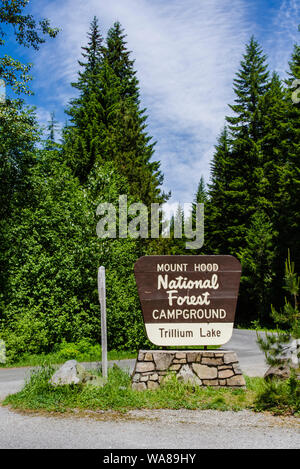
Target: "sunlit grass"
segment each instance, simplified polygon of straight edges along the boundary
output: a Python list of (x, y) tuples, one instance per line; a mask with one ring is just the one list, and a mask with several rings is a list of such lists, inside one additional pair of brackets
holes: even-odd
[(6, 398), (3, 403), (19, 409), (42, 410), (64, 412), (74, 409), (109, 410), (126, 411), (133, 409), (159, 409), (163, 408), (174, 409), (184, 408), (189, 409), (214, 409), (222, 411), (229, 410), (237, 411), (247, 408), (252, 408), (256, 395), (255, 388), (257, 384), (247, 377), (247, 382), (252, 384), (252, 388), (246, 389), (221, 388), (192, 386), (179, 381), (173, 376), (169, 379), (156, 390), (137, 391), (132, 389), (130, 377), (127, 373), (115, 366), (109, 370), (107, 385), (100, 387), (89, 385), (69, 385), (53, 387), (48, 381), (55, 370), (51, 367), (47, 366), (33, 372), (30, 378), (21, 391)]

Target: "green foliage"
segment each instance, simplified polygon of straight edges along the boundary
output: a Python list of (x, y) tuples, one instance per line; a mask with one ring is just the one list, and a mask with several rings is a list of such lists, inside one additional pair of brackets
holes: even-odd
[(288, 80), (284, 83), (275, 72), (270, 77), (267, 68), (266, 57), (256, 40), (252, 37), (249, 42), (234, 81), (235, 102), (230, 107), (234, 114), (225, 118), (227, 124), (219, 138), (211, 165), (211, 182), (208, 186), (208, 198), (205, 208), (205, 239), (204, 250), (213, 254), (231, 254), (241, 259), (243, 269), (237, 311), (237, 323), (247, 325), (254, 321), (259, 321), (262, 326), (273, 326), (275, 317), (270, 314), (269, 304), (272, 302), (276, 310), (282, 307), (283, 270), (282, 259), (290, 248), (297, 266), (300, 261), (299, 230), (300, 178), (299, 161), (300, 123), (299, 104), (294, 104), (291, 98), (291, 84), (295, 78), (299, 78), (300, 50), (296, 44), (289, 65)]
[(92, 173), (88, 182), (88, 190), (82, 187), (57, 152), (41, 150), (36, 164), (30, 171), (31, 192), (28, 202), (16, 207), (12, 217), (6, 221), (3, 241), (2, 263), (6, 265), (1, 301), (1, 333), (7, 344), (7, 354), (11, 361), (25, 353), (50, 352), (57, 343), (79, 341), (83, 336), (97, 343), (100, 338), (100, 315), (97, 288), (97, 270), (100, 265), (106, 266), (108, 344), (111, 349), (134, 349), (147, 344), (133, 272), (133, 265), (143, 252), (138, 240), (126, 239), (98, 239), (96, 233), (96, 206), (103, 201), (117, 203), (119, 194), (127, 191), (127, 181), (119, 175), (110, 163), (98, 168)]
[(287, 380), (275, 380), (275, 379), (264, 381), (262, 388), (257, 395), (254, 404), (257, 411), (270, 411), (275, 414), (293, 414), (295, 415), (300, 413), (300, 382), (293, 373), (292, 376)]
[(19, 393), (9, 396), (4, 400), (3, 404), (22, 409), (45, 409), (49, 411), (63, 412), (75, 409), (109, 410), (126, 411), (132, 409), (154, 409), (163, 408), (178, 409), (182, 408), (193, 409), (216, 409), (221, 411), (232, 410), (236, 411), (244, 409), (252, 405), (255, 395), (254, 391), (223, 389), (215, 389), (211, 387), (203, 388), (186, 384), (177, 380), (175, 376), (170, 376), (157, 390), (138, 391), (131, 389), (131, 381), (129, 375), (116, 366), (108, 370), (108, 381), (103, 388), (91, 385), (67, 385), (54, 387), (48, 382), (54, 371), (53, 367), (45, 367), (34, 372), (25, 386)]
[[(16, 39), (17, 43), (26, 47), (32, 47), (37, 51), (41, 44), (45, 42), (45, 36), (55, 38), (59, 30), (50, 26), (50, 22), (46, 19), (42, 19), (37, 22), (35, 18), (29, 14), (25, 14), (24, 10), (28, 4), (28, 0), (1, 0), (0, 7), (0, 46), (5, 45), (4, 37), (7, 36), (9, 29), (7, 26), (11, 26), (12, 32)], [(32, 64), (25, 65), (12, 57), (5, 55), (0, 60), (0, 77), (4, 79), (7, 85), (11, 86), (14, 92), (18, 94), (22, 93), (29, 94), (33, 94), (28, 87), (28, 82), (32, 79), (28, 73)], [(2, 28), (5, 24), (6, 28)]]
[(98, 358), (101, 356), (100, 345), (93, 345), (86, 339), (82, 339), (75, 343), (69, 343), (64, 340), (62, 342), (57, 348), (58, 348), (57, 354), (59, 359), (66, 361), (68, 360), (75, 359), (81, 362), (85, 360), (88, 355), (93, 357), (98, 354)]
[[(272, 306), (271, 311), (274, 321), (278, 324), (284, 324), (287, 329), (284, 333), (279, 331), (275, 334), (266, 334), (266, 340), (258, 336), (258, 344), (265, 354), (267, 362), (271, 365), (278, 365), (282, 363), (284, 357), (284, 353), (287, 344), (289, 344), (294, 339), (297, 350), (295, 352), (299, 361), (300, 353), (299, 347), (300, 329), (300, 316), (298, 302), (300, 279), (294, 271), (294, 264), (290, 259), (290, 253), (288, 253), (288, 257), (285, 264), (285, 288), (293, 299), (293, 304), (290, 303), (286, 297), (283, 311), (279, 312)], [(290, 356), (288, 359), (285, 359), (286, 363), (293, 367)]]
[(273, 264), (275, 256), (275, 246), (274, 239), (276, 236), (272, 224), (264, 212), (257, 212), (253, 215), (251, 224), (246, 235), (246, 247), (241, 250), (238, 255), (242, 265), (242, 273), (241, 282), (242, 288), (247, 294), (245, 301), (250, 301), (253, 306), (254, 318), (261, 324), (265, 324), (268, 320), (266, 313), (271, 300), (271, 294), (272, 282), (274, 278), (274, 268)]

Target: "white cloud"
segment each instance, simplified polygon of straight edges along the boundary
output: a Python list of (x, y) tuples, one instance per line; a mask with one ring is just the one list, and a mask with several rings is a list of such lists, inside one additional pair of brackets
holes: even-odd
[(158, 142), (154, 158), (161, 160), (161, 168), (165, 176), (164, 190), (172, 190), (172, 199), (182, 202), (192, 202), (201, 174), (209, 181), (209, 164), (217, 138), (224, 124), (224, 116), (229, 112), (227, 104), (233, 100), (232, 81), (248, 38), (253, 33), (249, 19), (249, 3), (245, 0), (143, 0), (67, 0), (60, 2), (55, 0), (39, 6), (37, 14), (51, 18), (51, 22), (63, 29), (55, 41), (47, 41), (35, 59), (35, 71), (39, 78), (38, 84), (43, 95), (48, 92), (53, 104), (64, 107), (75, 92), (69, 84), (76, 79), (81, 51), (80, 47), (86, 44), (86, 37), (90, 22), (94, 15), (98, 17), (104, 36), (115, 20), (119, 20), (127, 33), (128, 48), (133, 51), (132, 57), (136, 59), (135, 66), (140, 83), (142, 103), (147, 109), (149, 134)]
[(296, 0), (282, 0), (280, 7), (274, 17), (272, 24), (272, 35), (266, 42), (266, 49), (269, 59), (270, 67), (278, 72), (281, 77), (285, 78), (288, 67), (288, 62), (291, 58), (292, 50), (291, 45), (299, 40), (298, 24), (300, 23), (300, 3)]

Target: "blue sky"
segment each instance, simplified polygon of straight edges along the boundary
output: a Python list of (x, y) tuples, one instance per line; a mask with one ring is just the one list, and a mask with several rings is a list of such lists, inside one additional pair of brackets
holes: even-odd
[(26, 9), (37, 18), (48, 17), (52, 25), (62, 29), (56, 39), (47, 41), (38, 52), (13, 45), (8, 46), (5, 52), (19, 58), (24, 62), (34, 62), (32, 73), (34, 79), (30, 85), (36, 94), (25, 101), (36, 106), (39, 120), (44, 125), (53, 110), (58, 121), (63, 124), (67, 117), (63, 111), (76, 91), (69, 84), (76, 79), (81, 48), (87, 41), (86, 36), (90, 22), (94, 15), (98, 17), (103, 36), (116, 20), (120, 21), (127, 35), (128, 47), (132, 52), (140, 85), (142, 106), (147, 108), (148, 121), (148, 132), (157, 143), (154, 158), (161, 161), (161, 169), (165, 176), (164, 189), (172, 192), (171, 202), (192, 203), (201, 174), (209, 182), (210, 163), (218, 136), (224, 125), (224, 116), (230, 114), (228, 104), (233, 102), (232, 83), (247, 42), (253, 33), (267, 55), (270, 71), (275, 70), (284, 78), (294, 43), (299, 40), (297, 26), (300, 22), (300, 0), (109, 0), (32, 0)]

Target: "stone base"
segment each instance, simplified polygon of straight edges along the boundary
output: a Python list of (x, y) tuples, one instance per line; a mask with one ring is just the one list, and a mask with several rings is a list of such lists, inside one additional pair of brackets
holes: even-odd
[(212, 350), (190, 350), (186, 351), (182, 350), (140, 350), (138, 356), (132, 378), (132, 388), (137, 390), (156, 389), (171, 374), (175, 374), (178, 379), (193, 385), (202, 386), (235, 387), (245, 388), (246, 384), (240, 368), (236, 353), (232, 351)]

